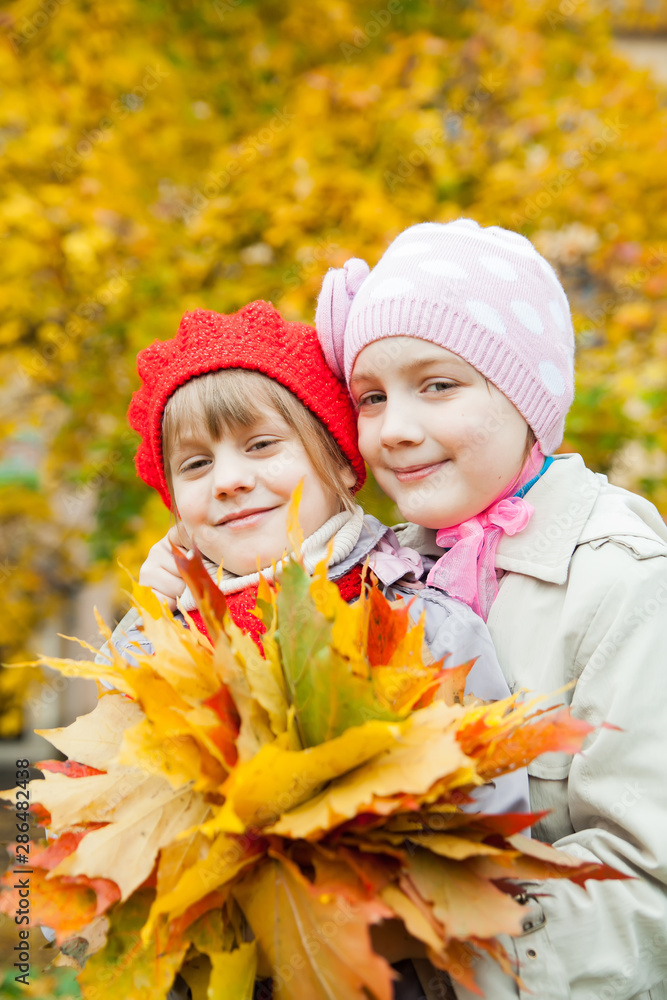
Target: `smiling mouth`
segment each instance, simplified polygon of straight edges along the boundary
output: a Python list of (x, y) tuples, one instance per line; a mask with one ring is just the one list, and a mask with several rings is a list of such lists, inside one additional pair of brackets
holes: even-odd
[(439, 469), (450, 460), (446, 459), (439, 462), (413, 466), (402, 468), (394, 468), (391, 470), (397, 479), (401, 482), (408, 482), (423, 479)]
[(229, 515), (217, 522), (216, 526), (228, 526), (234, 528), (252, 525), (256, 523), (265, 515), (277, 508), (272, 507), (270, 508), (258, 508), (241, 511)]

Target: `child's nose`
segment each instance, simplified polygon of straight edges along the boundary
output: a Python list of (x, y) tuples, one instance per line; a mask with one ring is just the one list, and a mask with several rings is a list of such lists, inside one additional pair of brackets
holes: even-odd
[(251, 465), (241, 460), (228, 460), (223, 462), (216, 462), (213, 479), (213, 489), (216, 496), (232, 495), (241, 492), (247, 492), (253, 489), (255, 485), (255, 475)]
[(381, 444), (386, 447), (394, 447), (421, 443), (424, 437), (424, 429), (411, 411), (409, 407), (393, 404), (387, 399), (384, 410), (380, 434)]

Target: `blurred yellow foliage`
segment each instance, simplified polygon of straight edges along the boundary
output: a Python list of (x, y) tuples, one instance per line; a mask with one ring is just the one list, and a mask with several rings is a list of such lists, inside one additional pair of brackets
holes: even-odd
[[(119, 591), (131, 592), (131, 580), (138, 580), (139, 572), (149, 550), (155, 543), (165, 535), (174, 520), (166, 509), (157, 493), (152, 493), (142, 511), (135, 521), (135, 533), (119, 545), (116, 551), (113, 566), (116, 586)], [(128, 609), (130, 603), (128, 595), (127, 600)]]
[(647, 33), (667, 28), (667, 0), (614, 0), (610, 5), (612, 20), (615, 28), (627, 31)]
[[(133, 548), (132, 562), (162, 529), (131, 464), (136, 438), (124, 425), (137, 351), (154, 339), (173, 336), (183, 311), (197, 306), (230, 312), (257, 297), (270, 299), (290, 318), (311, 319), (322, 274), (354, 253), (375, 262), (391, 239), (411, 222), (471, 216), (483, 224), (502, 224), (528, 234), (559, 270), (572, 302), (578, 334), (577, 399), (567, 426), (567, 444), (600, 471), (617, 470), (667, 512), (667, 479), (647, 457), (667, 448), (664, 391), (667, 374), (667, 193), (659, 167), (667, 153), (666, 91), (613, 53), (608, 14), (581, 0), (536, 0), (532, 2), (379, 0), (374, 6), (349, 0), (212, 0), (194, 5), (182, 0), (117, 0), (107, 5), (74, 0), (17, 0), (1, 12), (3, 100), (0, 110), (0, 232), (3, 239), (0, 342), (3, 391), (0, 520), (7, 553), (0, 558), (0, 590), (7, 627), (1, 659), (23, 657), (35, 626), (123, 544)], [(371, 485), (364, 496), (378, 513), (392, 514)], [(629, 444), (636, 444), (631, 464), (623, 460)]]

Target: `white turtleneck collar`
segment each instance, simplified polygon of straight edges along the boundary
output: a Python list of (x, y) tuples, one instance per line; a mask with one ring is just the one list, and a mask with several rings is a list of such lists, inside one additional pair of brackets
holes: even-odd
[[(353, 511), (344, 511), (335, 515), (305, 540), (302, 546), (302, 555), (306, 571), (311, 575), (317, 564), (326, 554), (328, 545), (333, 538), (333, 553), (328, 565), (334, 566), (343, 561), (350, 553), (359, 539), (363, 526), (364, 511), (357, 504)], [(217, 585), (223, 594), (232, 593), (251, 587), (259, 583), (260, 572), (238, 576), (223, 570), (222, 578)], [(177, 603), (181, 611), (193, 611), (196, 607), (196, 601), (187, 587)], [(217, 583), (218, 565), (204, 558), (205, 566), (213, 580)], [(261, 575), (270, 580), (274, 575), (274, 565), (261, 569)], [(276, 563), (276, 570), (280, 569), (286, 560), (282, 559)]]

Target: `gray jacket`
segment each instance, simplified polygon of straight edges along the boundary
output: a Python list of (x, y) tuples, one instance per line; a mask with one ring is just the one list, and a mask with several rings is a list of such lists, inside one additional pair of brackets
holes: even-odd
[[(485, 700), (497, 700), (510, 696), (509, 688), (501, 670), (487, 625), (468, 606), (439, 590), (428, 588), (415, 591), (400, 580), (393, 580), (385, 575), (383, 589), (390, 600), (400, 597), (414, 598), (410, 608), (410, 615), (416, 622), (425, 610), (425, 640), (435, 660), (448, 656), (446, 664), (453, 666), (472, 659), (476, 661), (468, 677), (465, 691)], [(527, 772), (522, 769), (475, 790), (475, 810), (499, 813), (529, 811)], [(332, 581), (339, 579), (355, 566), (364, 562), (384, 537), (395, 538), (390, 529), (371, 515), (366, 515), (359, 539), (348, 556), (329, 570), (328, 575)], [(141, 622), (134, 608), (119, 623), (112, 636), (113, 645), (133, 666), (132, 647), (138, 644), (144, 652), (152, 653), (152, 647), (140, 628)], [(104, 662), (105, 644), (96, 662)], [(182, 617), (178, 611), (176, 617)]]

